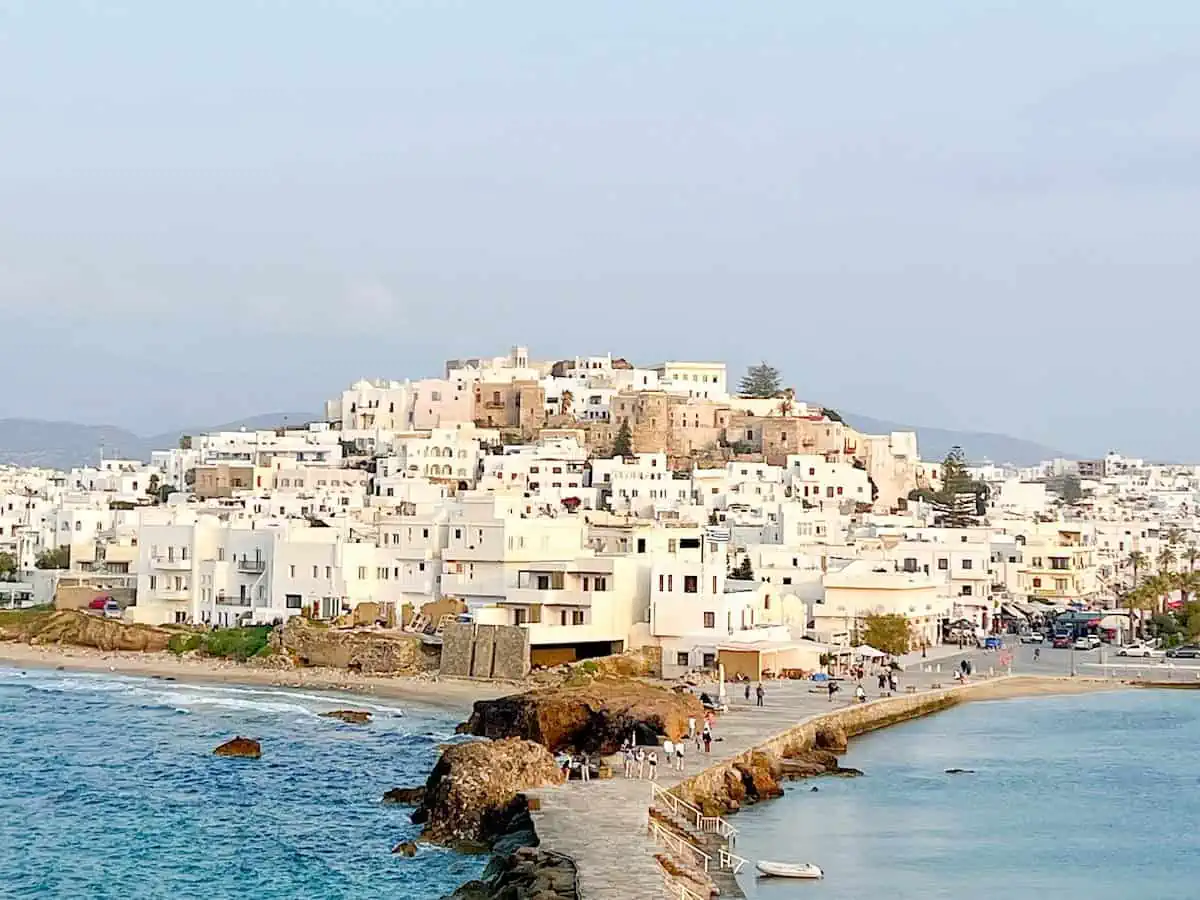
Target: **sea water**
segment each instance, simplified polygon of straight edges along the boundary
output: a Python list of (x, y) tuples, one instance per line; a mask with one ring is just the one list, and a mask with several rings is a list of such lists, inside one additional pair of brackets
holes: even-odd
[[(1191, 900), (1200, 897), (1200, 692), (1132, 690), (1098, 694), (1033, 698), (971, 704), (855, 739), (842, 764), (862, 769), (866, 776), (854, 779), (829, 778), (793, 783), (783, 798), (752, 807), (732, 819), (739, 829), (737, 852), (749, 858), (818, 863), (827, 874), (823, 882), (801, 882), (758, 878), (748, 871), (739, 879), (748, 897), (764, 900), (811, 897), (904, 900)], [(972, 769), (974, 774), (945, 774), (948, 768)]]
[[(438, 744), (451, 739), (455, 720), (441, 713), (319, 692), (180, 682), (49, 670), (0, 668), (0, 898), (225, 898), (415, 898), (438, 898), (479, 874), (487, 860), (423, 846), (415, 859), (390, 854), (395, 843), (417, 836), (406, 809), (380, 803), (381, 794), (392, 786), (422, 784), (436, 760)], [(261, 740), (263, 755), (258, 761), (212, 756), (214, 747), (236, 734)], [(375, 717), (369, 726), (351, 726), (317, 714), (340, 708), (368, 709)]]

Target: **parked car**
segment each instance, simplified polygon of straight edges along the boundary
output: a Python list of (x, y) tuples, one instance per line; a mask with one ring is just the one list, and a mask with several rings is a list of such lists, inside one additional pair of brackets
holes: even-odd
[(1052, 646), (1055, 648), (1063, 649), (1072, 647), (1073, 637), (1068, 633), (1064, 634), (1059, 634), (1055, 635), (1052, 642)]
[(103, 613), (106, 618), (123, 618), (123, 611), (117, 601), (110, 598), (105, 604), (103, 608)]
[(1167, 650), (1165, 655), (1169, 658), (1187, 658), (1191, 659), (1200, 658), (1200, 644), (1187, 644)]
[(1163, 651), (1156, 648), (1149, 644), (1144, 643), (1124, 646), (1117, 651), (1117, 656), (1147, 658), (1160, 657), (1164, 655)]
[(1082, 636), (1075, 640), (1072, 646), (1073, 650), (1079, 650), (1086, 651), (1094, 649), (1098, 645), (1098, 641), (1094, 645), (1088, 636)]
[(1030, 644), (1039, 644), (1043, 643), (1045, 639), (1043, 634), (1038, 631), (1031, 631), (1021, 634), (1020, 639), (1021, 643)]
[(1087, 634), (1085, 637), (1089, 644), (1089, 648), (1092, 649), (1100, 647), (1102, 642), (1101, 638), (1096, 634)]

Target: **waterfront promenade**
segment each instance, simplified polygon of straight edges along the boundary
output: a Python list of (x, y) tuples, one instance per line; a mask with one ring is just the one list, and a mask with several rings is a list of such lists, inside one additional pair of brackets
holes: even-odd
[[(644, 780), (622, 778), (620, 761), (614, 758), (614, 778), (586, 783), (575, 782), (528, 792), (542, 804), (533, 817), (543, 847), (572, 857), (577, 865), (582, 900), (627, 900), (664, 897), (664, 877), (653, 854), (661, 851), (647, 835), (651, 788)], [(677, 772), (660, 763), (657, 782), (668, 789), (712, 766), (725, 763), (811, 717), (853, 705), (853, 688), (847, 683), (831, 704), (824, 688), (808, 681), (767, 681), (764, 707), (755, 707), (753, 689), (748, 703), (740, 685), (729, 684), (729, 710), (717, 718), (711, 754), (696, 751), (691, 743), (687, 748), (683, 772)], [(922, 661), (914, 656), (907, 660), (913, 669), (900, 675), (900, 693), (904, 696), (909, 685), (924, 693), (936, 685), (953, 687), (952, 669), (962, 657), (957, 651), (939, 647), (946, 652), (924, 662), (932, 667), (940, 663), (943, 671), (927, 673), (918, 668)], [(996, 654), (969, 652), (978, 674), (996, 664)], [(870, 700), (880, 696), (870, 679), (863, 680)]]

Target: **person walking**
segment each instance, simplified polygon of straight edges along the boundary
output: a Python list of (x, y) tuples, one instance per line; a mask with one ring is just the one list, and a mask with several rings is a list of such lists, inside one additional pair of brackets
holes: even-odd
[(837, 682), (831, 679), (830, 679), (827, 686), (829, 703), (832, 703), (835, 694), (839, 688)]
[(637, 779), (643, 779), (645, 775), (646, 754), (643, 748), (639, 747), (636, 752), (637, 772)]
[(674, 743), (669, 738), (664, 741), (663, 747), (664, 761), (669, 768), (671, 766), (674, 754)]
[(857, 702), (862, 703), (866, 701), (866, 693), (863, 687), (860, 682), (856, 688), (855, 696)]
[[(756, 707), (763, 707), (764, 705), (765, 690), (761, 682), (759, 682), (756, 688)], [(747, 686), (747, 693), (749, 689)]]
[(580, 773), (581, 781), (586, 782), (590, 782), (590, 763), (587, 753), (580, 754)]
[(683, 772), (684, 754), (684, 746), (682, 741), (676, 743), (675, 748), (675, 767), (678, 772)]
[(648, 758), (649, 766), (649, 780), (656, 781), (657, 775), (657, 762), (658, 764), (657, 754), (655, 751), (651, 751)]
[(695, 739), (697, 732), (696, 720), (694, 716), (690, 716), (688, 719), (688, 735), (689, 739)]
[(627, 744), (622, 747), (623, 769), (625, 778), (632, 778), (634, 766), (634, 756), (632, 748)]
[(702, 737), (704, 746), (704, 751), (706, 754), (711, 753), (712, 733), (708, 726), (706, 725), (702, 733)]
[(745, 699), (748, 704), (750, 698), (750, 694), (751, 688), (748, 680), (745, 685), (744, 692)]
[(889, 673), (887, 680), (890, 692), (894, 694), (898, 692), (898, 677), (894, 669), (893, 671)]

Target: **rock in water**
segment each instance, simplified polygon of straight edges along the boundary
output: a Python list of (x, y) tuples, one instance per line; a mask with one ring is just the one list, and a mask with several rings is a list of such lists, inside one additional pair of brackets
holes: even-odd
[(418, 806), (423, 803), (425, 795), (425, 786), (417, 787), (399, 787), (391, 789), (385, 792), (382, 799), (383, 803), (389, 803), (408, 806)]
[(371, 721), (372, 717), (371, 713), (365, 711), (353, 710), (336, 710), (324, 713), (320, 713), (321, 717), (337, 719), (348, 724), (367, 724)]
[(950, 768), (945, 770), (945, 774), (974, 774), (974, 770), (959, 768)]
[(392, 853), (402, 855), (406, 857), (414, 857), (417, 852), (417, 847), (415, 843), (411, 841), (402, 841), (392, 849)]
[(238, 736), (220, 745), (213, 751), (214, 755), (257, 759), (261, 757), (261, 746), (259, 741)]
[(563, 782), (562, 771), (547, 748), (533, 742), (512, 738), (496, 741), (479, 741), (453, 745), (444, 751), (427, 782), (422, 806), (413, 813), (412, 821), (424, 823), (423, 838), (444, 843), (473, 842), (489, 842), (497, 837), (524, 799), (521, 793), (525, 789)]

